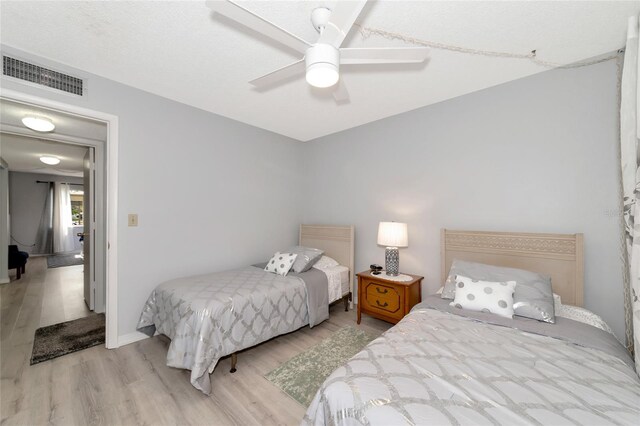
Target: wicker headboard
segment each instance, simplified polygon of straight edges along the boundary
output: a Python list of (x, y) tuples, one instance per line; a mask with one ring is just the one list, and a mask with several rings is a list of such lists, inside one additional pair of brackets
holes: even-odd
[(299, 245), (325, 250), (326, 255), (338, 261), (340, 264), (348, 267), (350, 271), (350, 289), (353, 293), (354, 273), (355, 275), (354, 262), (354, 226), (316, 225), (308, 225), (300, 224)]
[(441, 229), (441, 282), (444, 283), (453, 260), (456, 259), (528, 270), (551, 276), (553, 291), (561, 296), (563, 303), (579, 306), (583, 306), (583, 234), (552, 234), (460, 231)]

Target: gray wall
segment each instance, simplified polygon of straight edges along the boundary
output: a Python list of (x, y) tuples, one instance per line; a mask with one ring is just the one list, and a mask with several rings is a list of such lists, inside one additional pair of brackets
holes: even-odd
[[(191, 107), (170, 100), (13, 49), (2, 45), (3, 51), (71, 74), (85, 76), (88, 81), (88, 95), (84, 100), (2, 79), (2, 87), (119, 116), (118, 256), (118, 296), (119, 336), (134, 332), (143, 305), (153, 288), (159, 283), (172, 278), (243, 266), (268, 259), (275, 251), (296, 242), (300, 213), (301, 168), (300, 161), (302, 146), (297, 141)], [(127, 227), (127, 213), (139, 213), (139, 227)]]
[(11, 244), (17, 244), (20, 250), (34, 254), (34, 247), (44, 205), (47, 197), (48, 185), (36, 183), (38, 180), (47, 181), (73, 183), (83, 184), (83, 177), (72, 177), (44, 174), (17, 172), (9, 172), (9, 208), (10, 222)]
[(407, 222), (409, 227), (409, 247), (401, 250), (401, 270), (425, 275), (424, 293), (434, 292), (440, 285), (439, 228), (570, 233), (582, 232), (585, 236), (585, 305), (605, 318), (619, 336), (624, 336), (622, 274), (619, 245), (617, 130), (616, 65), (609, 63), (573, 70), (553, 70), (315, 140), (304, 146), (304, 167), (307, 172), (303, 203), (303, 221), (354, 224), (356, 228), (356, 266), (361, 271), (372, 262), (384, 264), (384, 248), (376, 246), (377, 223), (384, 220)]

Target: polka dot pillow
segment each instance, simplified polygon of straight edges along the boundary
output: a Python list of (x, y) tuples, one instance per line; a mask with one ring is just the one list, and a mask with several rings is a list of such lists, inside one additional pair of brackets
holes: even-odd
[(491, 313), (508, 318), (512, 318), (514, 314), (513, 301), (516, 285), (516, 281), (495, 282), (475, 280), (458, 274), (455, 278), (455, 298), (449, 305), (462, 309)]
[(264, 269), (265, 271), (275, 273), (284, 276), (290, 271), (298, 255), (294, 253), (286, 253), (276, 252), (272, 258), (268, 262)]

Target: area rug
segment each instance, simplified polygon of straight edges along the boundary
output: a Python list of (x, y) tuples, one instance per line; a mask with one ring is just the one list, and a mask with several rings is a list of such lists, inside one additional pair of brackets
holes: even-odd
[(105, 340), (105, 314), (98, 314), (37, 329), (35, 333), (32, 355), (30, 363), (32, 365), (97, 345), (104, 344)]
[(81, 265), (84, 263), (83, 258), (79, 257), (79, 254), (66, 254), (47, 256), (47, 268), (55, 268), (69, 266)]
[(355, 328), (348, 326), (342, 328), (323, 341), (291, 359), (265, 375), (265, 378), (281, 389), (295, 400), (304, 406), (308, 407), (316, 393), (326, 378), (336, 369), (360, 351), (377, 336)]

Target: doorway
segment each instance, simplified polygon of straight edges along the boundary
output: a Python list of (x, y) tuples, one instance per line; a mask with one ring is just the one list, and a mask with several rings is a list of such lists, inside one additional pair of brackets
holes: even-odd
[[(90, 284), (83, 286), (83, 297), (88, 307), (96, 312), (106, 312), (106, 346), (110, 348), (118, 346), (117, 331), (117, 259), (115, 255), (116, 229), (117, 171), (117, 118), (110, 115), (27, 95), (17, 92), (5, 90), (0, 98), (2, 109), (2, 135), (8, 135), (29, 137), (42, 140), (43, 136), (50, 142), (61, 143), (70, 147), (84, 149), (86, 156), (81, 157), (83, 190), (70, 191), (71, 226), (80, 227), (81, 232), (69, 232), (72, 238), (82, 239), (82, 255), (87, 261), (83, 268)], [(60, 123), (60, 130), (43, 135), (28, 129), (24, 130), (18, 120), (26, 113), (50, 117)], [(69, 124), (75, 120), (81, 123), (80, 128), (87, 130), (101, 128), (102, 137), (80, 132), (73, 132)], [(83, 183), (87, 178), (93, 181), (88, 187)], [(6, 150), (0, 150), (0, 157), (6, 154)], [(88, 200), (92, 200), (91, 205), (87, 208)]]
[[(24, 277), (44, 267), (44, 280), (47, 284), (43, 296), (40, 327), (78, 319), (96, 313), (104, 312), (104, 299), (95, 295), (103, 293), (104, 281), (95, 272), (101, 270), (96, 265), (95, 250), (91, 233), (95, 234), (96, 224), (95, 206), (94, 147), (46, 140), (46, 134), (38, 137), (16, 133), (0, 132), (0, 150), (9, 172), (9, 266), (12, 285), (20, 285)], [(6, 122), (5, 114), (11, 114), (12, 105), (2, 104), (2, 121)], [(21, 264), (12, 259), (13, 252), (27, 260)], [(55, 120), (62, 117), (49, 114)]]

